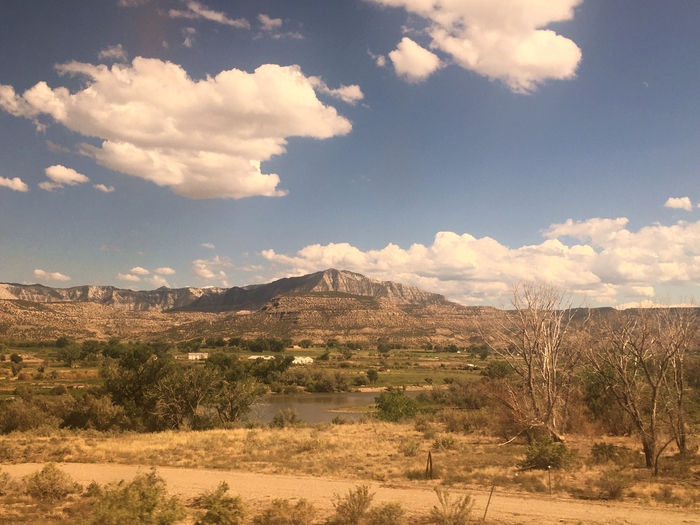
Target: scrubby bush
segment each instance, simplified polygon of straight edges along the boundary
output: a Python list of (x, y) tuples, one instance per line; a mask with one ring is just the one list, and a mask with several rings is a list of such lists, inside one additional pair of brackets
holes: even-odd
[(632, 477), (619, 466), (613, 466), (603, 471), (596, 484), (606, 499), (616, 500), (621, 498), (625, 489), (629, 488), (632, 484)]
[(391, 502), (387, 502), (372, 508), (367, 512), (366, 521), (367, 525), (402, 525), (405, 521), (405, 512), (400, 503)]
[(369, 486), (365, 485), (360, 485), (354, 490), (349, 490), (346, 496), (342, 497), (337, 494), (334, 495), (333, 505), (335, 509), (335, 514), (329, 522), (332, 525), (359, 525), (369, 510), (375, 493), (369, 493)]
[(229, 487), (226, 482), (221, 482), (215, 491), (209, 491), (194, 500), (194, 506), (205, 510), (205, 512), (198, 521), (194, 525), (240, 525), (244, 520), (246, 513), (244, 504), (240, 496), (232, 496), (227, 494)]
[(73, 481), (69, 475), (62, 471), (54, 463), (47, 463), (41, 471), (25, 476), (26, 489), (26, 493), (33, 498), (37, 500), (51, 503), (65, 499), (68, 495), (81, 492), (83, 487)]
[(4, 472), (0, 469), (0, 496), (6, 495), (8, 491), (11, 484), (11, 479), (8, 473)]
[(619, 446), (604, 442), (596, 443), (591, 447), (591, 463), (596, 464), (615, 463), (620, 465), (627, 464), (635, 464), (639, 458), (639, 454), (623, 446)]
[(310, 525), (313, 523), (316, 513), (315, 509), (311, 503), (304, 499), (299, 500), (294, 506), (286, 499), (275, 499), (270, 504), (262, 513), (254, 517), (253, 521), (253, 525)]
[(282, 428), (299, 425), (302, 421), (299, 417), (297, 411), (292, 408), (286, 408), (284, 409), (278, 409), (275, 415), (270, 423), (270, 428)]
[(434, 450), (453, 450), (456, 446), (456, 442), (453, 436), (437, 436), (434, 441), (433, 446)]
[(418, 453), (422, 444), (417, 440), (410, 438), (404, 438), (399, 445), (398, 450), (402, 454), (407, 457), (415, 457)]
[(124, 481), (106, 486), (102, 495), (96, 500), (90, 525), (171, 525), (185, 517), (184, 507), (176, 497), (168, 497), (164, 482), (153, 469), (147, 474), (137, 475), (129, 484)]
[(436, 525), (465, 525), (470, 521), (473, 503), (469, 494), (452, 501), (449, 493), (439, 487), (434, 487), (439, 501), (440, 506), (434, 506), (430, 515), (430, 523)]

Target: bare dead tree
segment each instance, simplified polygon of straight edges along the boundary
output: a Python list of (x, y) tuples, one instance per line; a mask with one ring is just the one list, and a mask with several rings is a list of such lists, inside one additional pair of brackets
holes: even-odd
[(666, 307), (655, 309), (653, 314), (655, 318), (659, 335), (659, 342), (665, 354), (672, 355), (669, 372), (665, 377), (665, 387), (667, 395), (665, 410), (669, 420), (669, 426), (681, 456), (688, 453), (687, 437), (687, 418), (685, 406), (686, 402), (685, 357), (687, 349), (696, 343), (700, 329), (700, 319), (697, 308), (673, 308)]
[(512, 310), (505, 313), (488, 340), (493, 351), (509, 363), (521, 381), (507, 384), (508, 399), (503, 399), (504, 403), (523, 430), (528, 432), (543, 426), (554, 440), (560, 441), (567, 398), (572, 384), (572, 377), (581, 357), (585, 340), (583, 329), (586, 319), (574, 322), (576, 309), (572, 308), (572, 298), (553, 286), (533, 283), (519, 283), (513, 287), (510, 298)]
[[(676, 309), (662, 308), (644, 309), (621, 312), (614, 319), (607, 321), (604, 331), (607, 335), (598, 347), (590, 349), (588, 356), (589, 361), (618, 403), (629, 415), (641, 439), (646, 465), (658, 475), (658, 461), (665, 448), (675, 439), (681, 446), (685, 446), (684, 379), (684, 359), (685, 349), (693, 340), (698, 330), (696, 316)], [(668, 439), (664, 435), (664, 426), (673, 437)], [(664, 422), (664, 413), (670, 418)]]

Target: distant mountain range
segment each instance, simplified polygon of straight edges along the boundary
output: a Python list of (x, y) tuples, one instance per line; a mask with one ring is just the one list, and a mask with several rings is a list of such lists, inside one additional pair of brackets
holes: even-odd
[(428, 292), (415, 287), (389, 281), (377, 281), (353, 272), (330, 269), (299, 277), (284, 278), (267, 284), (228, 288), (186, 288), (172, 289), (164, 287), (148, 291), (136, 291), (108, 286), (79, 286), (68, 288), (56, 288), (39, 285), (0, 283), (0, 299), (47, 303), (73, 302), (94, 303), (129, 311), (184, 312), (206, 312), (210, 313), (256, 311), (266, 306), (270, 300), (280, 295), (293, 294), (335, 293), (371, 297), (395, 305), (409, 305), (450, 304), (444, 296)]

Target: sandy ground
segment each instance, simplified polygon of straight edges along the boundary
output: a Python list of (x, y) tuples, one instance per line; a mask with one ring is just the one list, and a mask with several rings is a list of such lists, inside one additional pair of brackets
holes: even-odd
[[(548, 525), (552, 524), (671, 525), (700, 525), (700, 513), (696, 510), (647, 507), (618, 503), (591, 502), (544, 496), (526, 496), (502, 492), (497, 488), (493, 495), (488, 512), (486, 523), (515, 525), (519, 524)], [(185, 499), (191, 498), (217, 486), (220, 481), (227, 481), (233, 494), (240, 494), (245, 500), (258, 504), (264, 504), (274, 498), (309, 499), (318, 508), (328, 512), (332, 510), (332, 497), (334, 493), (343, 495), (358, 484), (338, 479), (249, 473), (238, 471), (168, 468), (160, 467), (157, 472), (165, 480), (170, 491)], [(401, 502), (410, 515), (426, 515), (437, 502), (436, 494), (428, 487), (400, 487), (370, 482), (371, 491), (376, 493), (374, 502)], [(77, 481), (84, 485), (94, 480), (101, 484), (124, 479), (128, 480), (148, 468), (127, 465), (66, 463), (59, 466)], [(41, 464), (2, 465), (2, 469), (14, 477), (20, 477), (43, 468)], [(488, 492), (471, 491), (475, 503), (473, 516), (481, 519), (489, 496)], [(456, 490), (454, 496), (460, 495)]]

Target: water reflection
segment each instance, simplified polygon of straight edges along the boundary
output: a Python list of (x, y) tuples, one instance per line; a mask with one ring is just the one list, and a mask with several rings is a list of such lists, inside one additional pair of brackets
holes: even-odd
[[(260, 406), (250, 415), (250, 419), (258, 419), (265, 423), (271, 422), (278, 409), (292, 408), (297, 411), (300, 419), (311, 424), (324, 422), (329, 424), (337, 415), (349, 419), (359, 419), (365, 414), (352, 409), (359, 407), (374, 406), (376, 398), (381, 392), (355, 392), (353, 393), (278, 394), (266, 396), (264, 400), (264, 404)], [(413, 398), (418, 392), (406, 392)]]

